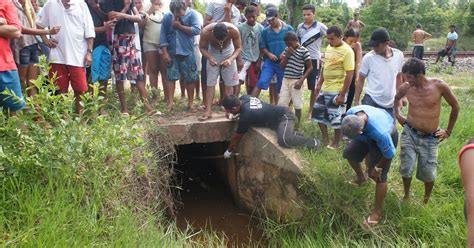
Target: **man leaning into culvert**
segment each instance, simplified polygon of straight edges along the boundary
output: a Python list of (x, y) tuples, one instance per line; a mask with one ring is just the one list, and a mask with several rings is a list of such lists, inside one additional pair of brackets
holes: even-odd
[(230, 158), (232, 153), (236, 152), (238, 146), (244, 134), (247, 133), (250, 127), (267, 127), (276, 130), (278, 138), (278, 144), (283, 147), (289, 148), (300, 147), (306, 147), (310, 149), (318, 149), (320, 146), (320, 141), (314, 138), (307, 138), (300, 134), (294, 132), (294, 126), (295, 116), (287, 106), (277, 106), (266, 103), (257, 98), (246, 95), (239, 98), (234, 95), (229, 95), (224, 97), (223, 104), (226, 112), (234, 115), (239, 115), (238, 127), (232, 138), (229, 146), (224, 154), (224, 158)]
[(370, 214), (364, 221), (364, 225), (371, 226), (378, 224), (381, 218), (384, 199), (388, 190), (387, 179), (387, 175), (390, 169), (391, 162), (396, 152), (396, 147), (398, 140), (395, 123), (390, 113), (383, 109), (374, 107), (367, 105), (359, 105), (348, 110), (346, 116), (342, 121), (341, 128), (342, 134), (353, 140), (347, 146), (343, 153), (343, 157), (346, 158), (356, 174), (356, 179), (352, 182), (359, 185), (366, 183), (368, 179), (362, 170), (361, 163), (363, 159), (367, 157), (369, 170), (368, 174), (376, 182), (375, 199), (375, 205)]

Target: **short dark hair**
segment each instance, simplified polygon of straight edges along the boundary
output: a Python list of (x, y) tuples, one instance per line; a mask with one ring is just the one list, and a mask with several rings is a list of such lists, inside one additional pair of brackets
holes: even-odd
[(170, 2), (170, 7), (169, 5), (171, 13), (174, 13), (182, 9), (182, 10), (186, 10), (186, 7), (184, 1), (180, 0), (175, 0)]
[(244, 11), (244, 15), (246, 16), (246, 15), (255, 13), (257, 12), (257, 8), (255, 6), (249, 5), (251, 6), (247, 6)]
[(292, 31), (290, 31), (286, 33), (284, 37), (284, 41), (287, 42), (293, 40), (294, 40), (298, 41), (298, 37), (296, 33)]
[(222, 102), (223, 107), (226, 109), (230, 109), (234, 107), (238, 107), (240, 105), (240, 101), (238, 97), (234, 95), (229, 95), (225, 96)]
[(214, 37), (218, 40), (224, 40), (226, 37), (228, 33), (227, 26), (225, 23), (219, 22), (214, 26), (213, 31)]
[(451, 28), (457, 29), (455, 28), (457, 27), (453, 24), (448, 27)]
[(424, 62), (421, 60), (417, 58), (411, 58), (407, 60), (402, 67), (402, 73), (413, 75), (417, 75), (421, 73), (421, 74), (425, 75), (425, 71), (426, 71)]
[(314, 14), (316, 10), (314, 5), (312, 4), (305, 4), (305, 6), (304, 4), (302, 8), (303, 12), (305, 10), (311, 10)]
[(359, 32), (356, 30), (352, 28), (350, 28), (346, 30), (344, 34), (344, 35), (346, 38), (350, 37), (354, 37), (359, 38), (360, 36)]
[(416, 28), (422, 28), (421, 24), (418, 23), (416, 26)]
[(328, 28), (326, 33), (328, 34), (326, 35), (333, 34), (338, 37), (341, 37), (342, 35), (342, 30), (339, 26), (335, 25), (334, 25), (329, 28)]

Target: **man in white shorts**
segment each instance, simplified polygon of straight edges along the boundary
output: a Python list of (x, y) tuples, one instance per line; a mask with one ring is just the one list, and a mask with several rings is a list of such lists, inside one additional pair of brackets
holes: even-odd
[(215, 89), (219, 77), (222, 77), (225, 87), (224, 95), (228, 95), (235, 94), (240, 89), (239, 85), (236, 59), (241, 51), (241, 43), (239, 31), (236, 26), (230, 23), (223, 22), (208, 24), (202, 31), (199, 45), (202, 55), (207, 58), (207, 63), (206, 67), (207, 73), (207, 84), (205, 104), (206, 104), (206, 113), (198, 118), (202, 121), (212, 118), (212, 101), (214, 97)]

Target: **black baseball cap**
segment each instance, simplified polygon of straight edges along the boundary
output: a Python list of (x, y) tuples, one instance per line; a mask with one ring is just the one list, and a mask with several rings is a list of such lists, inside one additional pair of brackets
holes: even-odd
[(377, 28), (372, 34), (370, 40), (368, 44), (370, 47), (374, 47), (381, 43), (391, 40), (388, 32), (385, 28)]
[(271, 7), (267, 9), (265, 13), (267, 20), (275, 17), (278, 16), (278, 10), (276, 9), (277, 8)]
[(259, 6), (260, 4), (260, 0), (251, 0), (250, 3), (250, 5)]

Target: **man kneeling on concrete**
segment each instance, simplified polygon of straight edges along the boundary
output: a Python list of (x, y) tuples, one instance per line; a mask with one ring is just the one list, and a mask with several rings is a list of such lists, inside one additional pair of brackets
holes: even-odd
[(375, 199), (375, 205), (370, 214), (364, 221), (365, 226), (377, 225), (381, 218), (383, 202), (388, 189), (387, 182), (387, 175), (389, 171), (392, 159), (395, 155), (396, 151), (396, 147), (398, 139), (394, 120), (390, 114), (385, 110), (367, 105), (359, 105), (348, 110), (346, 117), (342, 120), (341, 129), (342, 133), (352, 140), (344, 150), (343, 157), (346, 158), (356, 174), (356, 180), (353, 182), (359, 185), (365, 183), (368, 179), (362, 170), (361, 163), (363, 159), (367, 157), (369, 170), (368, 174), (376, 182)]
[(300, 134), (294, 133), (294, 127), (295, 117), (288, 107), (271, 105), (262, 101), (255, 97), (247, 96), (238, 97), (234, 95), (226, 95), (223, 101), (223, 105), (227, 113), (235, 115), (239, 114), (239, 121), (237, 131), (233, 136), (227, 150), (224, 154), (224, 158), (230, 158), (232, 153), (236, 151), (242, 137), (252, 126), (259, 127), (267, 127), (277, 131), (278, 140), (278, 144), (283, 147), (289, 148), (298, 147), (306, 147), (310, 149), (318, 149), (320, 146), (320, 141), (313, 138), (307, 138)]

